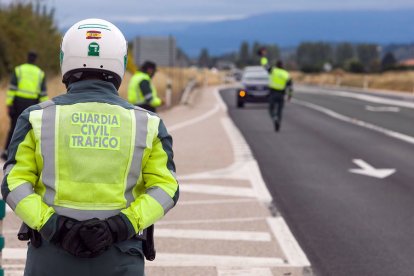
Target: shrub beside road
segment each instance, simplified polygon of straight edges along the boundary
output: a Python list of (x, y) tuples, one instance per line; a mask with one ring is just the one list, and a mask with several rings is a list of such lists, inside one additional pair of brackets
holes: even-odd
[(346, 73), (342, 71), (332, 71), (334, 72), (327, 73), (307, 74), (299, 72), (292, 72), (292, 77), (296, 83), (318, 85), (340, 86), (360, 88), (364, 88), (386, 90), (391, 90), (413, 93), (414, 91), (414, 71), (392, 71), (379, 74), (358, 74)]

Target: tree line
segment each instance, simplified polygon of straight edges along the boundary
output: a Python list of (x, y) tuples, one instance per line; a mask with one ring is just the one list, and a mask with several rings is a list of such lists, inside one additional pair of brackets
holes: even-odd
[(381, 59), (381, 48), (378, 44), (364, 43), (359, 44), (341, 43), (335, 45), (323, 42), (317, 42), (315, 43), (307, 42), (300, 44), (296, 51), (296, 60), (298, 68), (305, 72), (320, 72), (327, 69), (327, 66), (331, 68), (340, 68), (344, 70), (356, 73), (373, 72), (378, 72), (391, 69), (398, 63), (392, 53), (388, 53)]
[[(306, 72), (318, 72), (335, 69), (339, 68), (343, 70), (356, 73), (373, 72), (377, 72), (402, 68), (397, 66), (397, 60), (391, 52), (382, 55), (382, 49), (379, 45), (371, 43), (366, 43), (354, 44), (345, 42), (335, 44), (323, 42), (303, 42), (293, 51), (287, 52), (283, 56), (286, 65), (290, 69), (300, 70)], [(260, 58), (257, 52), (262, 47), (266, 47), (268, 60), (273, 64), (281, 58), (283, 50), (274, 44), (262, 44), (255, 42), (251, 45), (245, 41), (240, 44), (239, 51), (215, 57), (210, 56), (207, 49), (203, 49), (200, 54), (198, 60), (198, 65), (204, 67), (209, 67), (214, 66), (218, 60), (230, 62), (241, 68), (251, 65), (260, 65)]]
[(40, 4), (40, 1), (19, 1), (15, 4), (3, 5), (0, 6), (0, 80), (9, 75), (15, 66), (26, 62), (28, 51), (35, 51), (38, 55), (38, 65), (48, 73), (55, 73), (59, 71), (59, 53), (60, 49), (61, 35), (54, 21), (54, 9), (49, 9), (44, 5)]
[(243, 41), (240, 46), (239, 51), (218, 56), (211, 56), (206, 48), (202, 49), (199, 56), (197, 60), (197, 64), (201, 67), (210, 67), (214, 66), (219, 61), (225, 61), (232, 62), (240, 68), (247, 66), (258, 65), (260, 64), (260, 57), (257, 52), (262, 48), (266, 48), (267, 52), (267, 56), (270, 62), (273, 63), (277, 61), (280, 57), (280, 50), (278, 46), (274, 44), (262, 44), (258, 42), (254, 42), (251, 46), (247, 41)]

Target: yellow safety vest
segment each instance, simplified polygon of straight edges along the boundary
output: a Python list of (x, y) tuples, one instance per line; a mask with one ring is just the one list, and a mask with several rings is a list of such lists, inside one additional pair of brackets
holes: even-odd
[[(96, 102), (90, 102), (80, 95), (88, 86), (89, 80), (73, 84), (77, 92), (70, 97), (66, 94), (59, 97), (59, 104), (49, 101), (34, 106), (22, 114), (24, 118), (16, 127), (23, 133), (22, 140), (16, 139), (12, 140), (13, 146), (18, 150), (13, 153), (16, 163), (7, 165), (3, 189), (9, 192), (5, 199), (18, 216), (30, 227), (37, 230), (41, 229), (54, 213), (80, 220), (95, 218), (104, 219), (122, 212), (129, 220), (137, 233), (152, 224), (167, 213), (174, 205), (178, 187), (175, 177), (170, 138), (160, 118), (137, 107), (133, 107), (103, 90), (98, 93), (84, 93), (90, 98), (96, 98)], [(96, 85), (104, 83), (95, 81)]]
[(271, 89), (278, 90), (282, 91), (285, 90), (287, 82), (289, 81), (290, 77), (289, 73), (285, 70), (280, 68), (275, 67), (277, 68), (273, 68), (270, 74), (269, 82), (269, 86)]
[(33, 64), (26, 63), (16, 67), (15, 69), (15, 73), (17, 80), (17, 86), (11, 85), (7, 93), (7, 98), (6, 103), (8, 106), (13, 105), (14, 97), (18, 97), (26, 99), (38, 99), (42, 102), (48, 99), (46, 94), (42, 95), (41, 87), (44, 79), (45, 74), (40, 68)]
[(265, 57), (261, 57), (260, 62), (262, 67), (263, 66), (267, 66), (268, 64), (268, 59)]
[(149, 100), (145, 98), (149, 96), (148, 95), (144, 96), (144, 95), (140, 88), (140, 84), (142, 81), (147, 80), (150, 84), (151, 90), (151, 94), (149, 95), (151, 98), (151, 102), (150, 100), (149, 105), (153, 107), (157, 107), (161, 105), (161, 100), (157, 95), (157, 91), (151, 80), (151, 77), (147, 74), (143, 72), (139, 71), (137, 71), (132, 77), (129, 83), (128, 88), (128, 101), (133, 104), (136, 105), (146, 104)]

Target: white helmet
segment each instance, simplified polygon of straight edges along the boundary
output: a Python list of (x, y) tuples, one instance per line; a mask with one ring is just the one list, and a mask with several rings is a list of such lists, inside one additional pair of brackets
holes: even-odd
[(68, 84), (69, 78), (79, 72), (101, 72), (103, 76), (114, 83), (118, 88), (123, 78), (125, 71), (127, 59), (127, 43), (123, 34), (116, 26), (109, 22), (101, 19), (87, 19), (76, 23), (66, 32), (62, 40), (60, 57), (61, 70), (64, 84)]

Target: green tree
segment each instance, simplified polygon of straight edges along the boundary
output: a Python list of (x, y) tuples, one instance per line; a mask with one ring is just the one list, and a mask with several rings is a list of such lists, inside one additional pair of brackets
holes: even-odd
[(332, 48), (329, 44), (322, 42), (312, 43), (306, 42), (301, 44), (300, 44), (297, 50), (297, 62), (301, 70), (305, 72), (318, 72), (322, 71), (325, 63), (331, 63), (333, 54)]
[(381, 62), (381, 68), (384, 72), (384, 70), (389, 70), (395, 67), (397, 63), (397, 61), (393, 53), (391, 52), (387, 52), (385, 56), (383, 58)]
[(352, 58), (347, 61), (346, 62), (344, 66), (347, 71), (354, 73), (364, 73), (365, 71), (364, 65), (356, 58)]
[(0, 78), (9, 72), (17, 65), (26, 62), (28, 50), (35, 50), (38, 54), (38, 65), (49, 74), (55, 74), (59, 72), (59, 56), (61, 36), (54, 22), (54, 9), (48, 9), (37, 0), (34, 5), (30, 2), (17, 1), (17, 3), (6, 6), (0, 6)]
[(280, 59), (280, 51), (278, 46), (273, 44), (274, 45), (268, 45), (266, 46), (267, 50), (267, 55), (269, 62), (270, 65), (274, 65), (276, 62), (276, 61)]
[(379, 49), (378, 45), (374, 44), (359, 44), (356, 49), (358, 60), (363, 64), (365, 71), (375, 71), (376, 67), (378, 66), (379, 56)]
[(245, 41), (241, 44), (239, 52), (238, 65), (240, 67), (244, 67), (248, 65), (249, 64), (250, 56), (249, 50), (249, 46), (248, 42)]
[(198, 65), (201, 67), (209, 67), (210, 65), (210, 56), (208, 50), (205, 48), (203, 48), (200, 53), (198, 60)]
[(355, 57), (355, 53), (354, 48), (351, 43), (341, 43), (337, 45), (335, 49), (335, 65), (338, 67), (344, 68), (346, 62), (351, 59)]
[(249, 65), (260, 65), (260, 58), (261, 58), (258, 53), (259, 51), (263, 46), (261, 46), (259, 42), (255, 41), (253, 44), (251, 51), (249, 63)]

